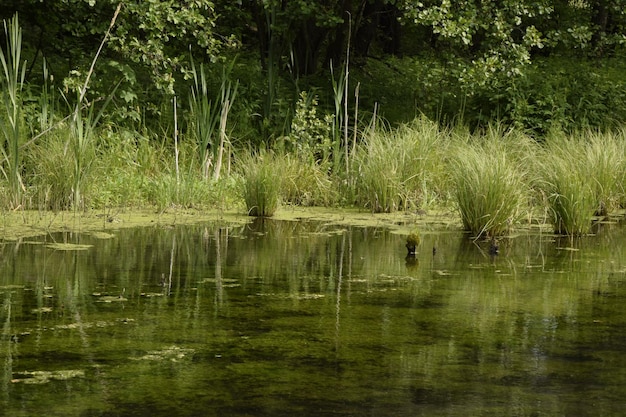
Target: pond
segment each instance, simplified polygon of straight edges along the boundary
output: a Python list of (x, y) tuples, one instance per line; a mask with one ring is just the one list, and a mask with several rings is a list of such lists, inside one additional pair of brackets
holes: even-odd
[(60, 233), (0, 245), (0, 361), (0, 413), (9, 416), (482, 416), (624, 415), (626, 400), (626, 230), (618, 224), (606, 225), (596, 235), (571, 241), (540, 233), (525, 233), (501, 242), (499, 254), (490, 256), (488, 246), (457, 231), (424, 231), (416, 259), (405, 259), (404, 236), (382, 228), (333, 225), (319, 222), (257, 220), (243, 226), (211, 223), (167, 228), (154, 226), (103, 233)]

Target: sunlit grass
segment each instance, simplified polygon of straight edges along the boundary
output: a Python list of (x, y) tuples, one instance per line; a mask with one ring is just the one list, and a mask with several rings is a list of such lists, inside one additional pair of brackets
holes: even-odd
[(328, 206), (336, 203), (339, 198), (337, 190), (333, 187), (333, 183), (329, 174), (329, 163), (326, 161), (316, 161), (313, 157), (296, 153), (285, 153), (276, 159), (276, 169), (282, 173), (282, 180), (281, 195), (285, 202), (290, 204), (308, 206)]
[(469, 137), (456, 145), (450, 165), (454, 187), (454, 194), (463, 226), (475, 236), (498, 236), (507, 234), (518, 221), (527, 216), (528, 209), (529, 187), (527, 183), (527, 173), (524, 167), (524, 161), (528, 156), (518, 150), (524, 147), (528, 153), (532, 148), (530, 140), (522, 136), (508, 137), (504, 135), (489, 134), (483, 137)]
[(422, 118), (394, 130), (382, 130), (370, 132), (356, 152), (356, 187), (357, 203), (375, 212), (391, 212), (404, 209), (424, 208), (437, 199), (445, 195), (445, 185), (449, 177), (443, 164), (448, 144), (446, 135), (432, 122)]
[(272, 216), (277, 209), (280, 201), (281, 186), (283, 178), (280, 170), (276, 169), (276, 157), (272, 152), (262, 151), (256, 154), (247, 154), (242, 157), (239, 167), (240, 173), (242, 179), (241, 192), (246, 208), (248, 215), (253, 216)]
[(554, 227), (555, 233), (575, 236), (589, 233), (591, 226), (591, 219), (598, 209), (599, 205), (596, 195), (596, 186), (594, 178), (590, 176), (590, 168), (587, 143), (579, 138), (572, 138), (559, 133), (549, 136), (536, 161), (536, 168), (539, 174), (538, 188), (548, 206), (548, 214)]

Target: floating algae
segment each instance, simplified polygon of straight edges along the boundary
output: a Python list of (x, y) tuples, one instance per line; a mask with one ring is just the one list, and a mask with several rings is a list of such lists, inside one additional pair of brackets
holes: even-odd
[(92, 245), (82, 244), (60, 243), (51, 243), (46, 245), (47, 248), (50, 248), (55, 250), (70, 251), (76, 251), (87, 250), (94, 246)]
[(105, 232), (97, 231), (92, 231), (88, 233), (91, 236), (97, 239), (101, 239), (103, 240), (115, 238), (115, 234)]
[(84, 377), (86, 373), (82, 370), (59, 370), (55, 371), (24, 371), (16, 374), (17, 378), (11, 380), (12, 383), (17, 383), (21, 382), (27, 384), (44, 384), (49, 382), (52, 380), (60, 380), (60, 381), (78, 377)]
[(136, 360), (140, 360), (161, 361), (168, 360), (174, 362), (176, 362), (195, 352), (193, 349), (187, 349), (176, 346), (172, 346), (159, 350), (150, 351), (145, 355), (138, 358), (130, 358)]

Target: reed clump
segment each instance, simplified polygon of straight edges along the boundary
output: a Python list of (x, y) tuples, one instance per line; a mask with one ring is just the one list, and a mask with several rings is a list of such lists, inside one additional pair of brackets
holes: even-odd
[(281, 195), (284, 202), (295, 205), (310, 206), (330, 206), (336, 203), (339, 199), (339, 195), (329, 174), (330, 164), (323, 161), (316, 161), (312, 156), (302, 155), (298, 153), (287, 153), (281, 155), (278, 159), (276, 169), (282, 173), (282, 182)]
[(581, 235), (589, 232), (591, 225), (591, 218), (595, 212), (596, 206), (592, 187), (587, 176), (587, 168), (583, 166), (585, 159), (584, 145), (582, 141), (569, 137), (559, 132), (553, 132), (546, 140), (536, 162), (536, 169), (539, 174), (538, 189), (547, 207), (547, 213), (556, 234)]
[(420, 118), (412, 123), (404, 125), (394, 130), (385, 129), (368, 132), (362, 143), (357, 149), (355, 156), (356, 164), (356, 173), (355, 192), (358, 204), (369, 208), (374, 212), (389, 212), (420, 208), (424, 208), (445, 194), (445, 183), (448, 176), (443, 163), (447, 150), (448, 142), (446, 133), (441, 131), (435, 123), (424, 118)]
[(276, 169), (277, 159), (274, 153), (263, 150), (257, 153), (248, 154), (241, 157), (240, 161), (239, 170), (241, 178), (241, 193), (249, 216), (269, 217), (273, 215), (277, 209), (280, 201), (283, 180), (281, 171)]
[(548, 136), (536, 163), (536, 167), (541, 179), (537, 187), (548, 207), (548, 214), (554, 227), (555, 233), (576, 236), (588, 234), (591, 230), (593, 216), (607, 216), (616, 210), (623, 199), (625, 162), (624, 161), (624, 141), (622, 136), (609, 133), (595, 133), (589, 132), (572, 135), (566, 135), (560, 132), (554, 132)]
[[(491, 237), (504, 235), (510, 232), (512, 227), (527, 215), (529, 196), (528, 175), (524, 166), (529, 153), (532, 149), (532, 142), (523, 135), (513, 135), (507, 132), (504, 136), (491, 134), (480, 137), (467, 137), (461, 140), (457, 139), (450, 166), (454, 187), (453, 191), (463, 226), (476, 237), (487, 236)], [(520, 151), (520, 147), (527, 151)]]
[(596, 201), (596, 208), (595, 215), (600, 216), (609, 216), (620, 208), (620, 204), (624, 199), (624, 181), (626, 177), (626, 164), (625, 151), (626, 141), (623, 133), (603, 132), (590, 132), (585, 135), (587, 144), (586, 149), (586, 160), (588, 174)]

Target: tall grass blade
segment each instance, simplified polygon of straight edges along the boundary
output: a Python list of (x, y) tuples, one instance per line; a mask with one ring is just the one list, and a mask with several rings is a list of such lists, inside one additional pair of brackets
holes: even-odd
[(3, 162), (0, 168), (8, 182), (10, 191), (9, 205), (14, 208), (20, 206), (22, 193), (24, 186), (22, 182), (21, 173), (22, 156), (20, 150), (23, 135), (21, 131), (23, 120), (22, 110), (23, 106), (21, 94), (24, 84), (26, 65), (21, 62), (22, 31), (19, 25), (18, 16), (16, 13), (9, 22), (3, 21), (4, 30), (6, 41), (6, 51), (0, 50), (0, 62), (2, 66), (3, 76), (0, 80), (0, 86), (4, 110), (0, 123), (2, 132), (2, 142), (0, 147), (2, 151)]

